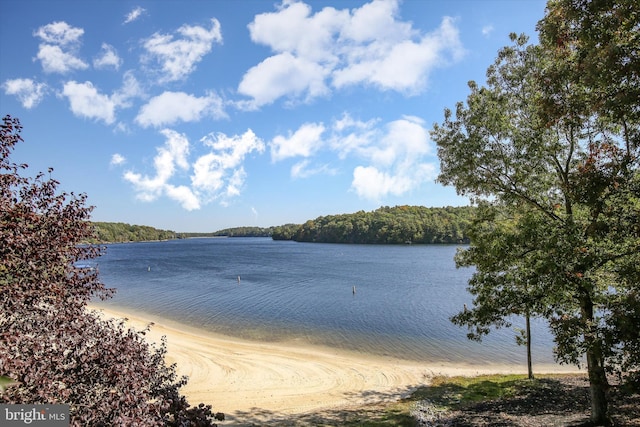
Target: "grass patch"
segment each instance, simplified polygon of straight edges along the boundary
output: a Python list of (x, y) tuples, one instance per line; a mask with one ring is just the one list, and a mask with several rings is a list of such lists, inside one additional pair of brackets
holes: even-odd
[(466, 377), (458, 376), (454, 377), (438, 376), (433, 378), (430, 385), (421, 387), (413, 393), (409, 400), (413, 401), (428, 400), (432, 403), (444, 409), (457, 409), (473, 403), (511, 397), (519, 390), (536, 383), (528, 380), (526, 375), (483, 375), (474, 377)]
[[(429, 385), (420, 387), (409, 397), (401, 401), (386, 405), (361, 408), (357, 415), (353, 414), (343, 419), (343, 425), (349, 427), (411, 427), (415, 426), (415, 421), (411, 414), (411, 409), (419, 402), (427, 400), (439, 410), (445, 412), (462, 409), (477, 403), (511, 398), (517, 395), (528, 394), (542, 389), (546, 386), (536, 379), (532, 381), (528, 379), (526, 375), (482, 375), (473, 377), (457, 376), (453, 377), (443, 376), (437, 376), (432, 378)], [(558, 375), (540, 375), (539, 378), (552, 378)]]
[(346, 417), (340, 425), (347, 427), (389, 427), (393, 426), (400, 427), (415, 427), (415, 420), (410, 414), (410, 405), (405, 402), (398, 402), (385, 405), (377, 405), (360, 408), (357, 415)]

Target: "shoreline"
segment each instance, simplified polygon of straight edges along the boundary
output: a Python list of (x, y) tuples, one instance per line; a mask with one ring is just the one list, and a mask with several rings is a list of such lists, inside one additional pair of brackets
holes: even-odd
[[(140, 331), (152, 322), (151, 331), (145, 335), (148, 340), (158, 343), (163, 335), (167, 338), (167, 364), (177, 363), (176, 374), (189, 376), (189, 382), (180, 390), (193, 406), (201, 402), (211, 405), (214, 412), (224, 412), (228, 421), (241, 421), (244, 413), (254, 418), (256, 413), (263, 413), (269, 419), (330, 409), (351, 407), (372, 403), (397, 400), (408, 395), (418, 387), (429, 383), (429, 379), (436, 375), (463, 376), (502, 373), (526, 373), (526, 366), (506, 364), (484, 365), (438, 362), (431, 363), (406, 360), (397, 358), (357, 353), (339, 349), (292, 342), (259, 342), (213, 333), (157, 316), (135, 314), (130, 311), (102, 307), (90, 304), (87, 309), (96, 311), (109, 318), (126, 318), (128, 326)], [(554, 373), (579, 372), (576, 367), (554, 364), (534, 366), (537, 373)]]

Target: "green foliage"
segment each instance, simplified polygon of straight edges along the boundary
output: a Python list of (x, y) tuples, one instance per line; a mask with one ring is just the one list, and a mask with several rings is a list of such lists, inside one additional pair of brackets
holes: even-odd
[(191, 238), (214, 237), (271, 237), (276, 227), (265, 227), (267, 228), (252, 226), (244, 226), (240, 227), (227, 228), (213, 232), (182, 232), (177, 234), (178, 238)]
[(458, 102), (455, 113), (445, 109), (444, 123), (435, 125), (432, 133), (441, 163), (440, 183), (453, 186), (482, 206), (469, 230), (472, 246), (457, 256), (458, 264), (477, 266), (468, 288), (474, 296), (474, 306), (451, 319), (469, 327), (472, 339), (487, 333), (490, 326), (506, 326), (508, 316), (515, 314), (547, 317), (556, 339), (556, 356), (561, 362), (578, 363), (586, 357), (591, 387), (593, 423), (607, 423), (606, 370), (617, 372), (639, 372), (638, 334), (629, 327), (639, 314), (640, 216), (640, 99), (638, 90), (640, 3), (632, 2), (553, 0), (549, 2), (545, 18), (539, 23), (541, 45), (529, 45), (527, 37), (512, 35), (513, 44), (500, 50), (494, 64), (488, 68), (486, 87), (470, 82), (470, 93), (465, 103)]
[(531, 381), (524, 375), (510, 374), (512, 375), (483, 375), (471, 377), (456, 376), (452, 377), (444, 376), (437, 376), (432, 379), (429, 386), (418, 389), (413, 395), (412, 399), (426, 399), (439, 407), (450, 409), (459, 409), (471, 403), (506, 398), (513, 396), (519, 388), (531, 386)]
[(12, 379), (12, 378), (5, 376), (0, 376), (0, 393), (2, 393), (9, 387), (15, 385), (19, 384)]
[(418, 206), (397, 206), (395, 207), (383, 207), (371, 212), (360, 211), (352, 214), (347, 214), (323, 216), (307, 221), (296, 229), (292, 226), (288, 226), (274, 233), (274, 238), (289, 234), (292, 240), (303, 242), (338, 243), (377, 244), (438, 243), (468, 243), (469, 239), (465, 232), (473, 208), (464, 207), (429, 208)]
[(92, 222), (95, 228), (96, 238), (90, 243), (113, 243), (128, 242), (151, 241), (157, 241), (175, 239), (177, 234), (174, 231), (157, 229), (149, 226), (133, 225), (124, 223), (102, 222)]
[(297, 224), (284, 224), (286, 225), (277, 226), (272, 228), (272, 232), (271, 237), (272, 235), (273, 240), (293, 240), (294, 236), (298, 231), (301, 225)]

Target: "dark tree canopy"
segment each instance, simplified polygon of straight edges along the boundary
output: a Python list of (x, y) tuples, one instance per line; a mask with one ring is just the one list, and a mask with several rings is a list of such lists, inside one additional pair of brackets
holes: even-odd
[(118, 222), (92, 222), (95, 229), (95, 241), (102, 243), (132, 242), (147, 241), (158, 241), (176, 239), (176, 233), (171, 230), (163, 230), (148, 226), (138, 225), (134, 225)]
[(15, 382), (0, 394), (0, 403), (64, 403), (70, 405), (71, 424), (75, 426), (186, 425), (211, 426), (213, 417), (210, 406), (190, 407), (184, 396), (179, 395), (179, 388), (186, 383), (186, 378), (177, 378), (175, 367), (165, 365), (166, 346), (151, 345), (144, 340), (145, 331), (134, 331), (117, 322), (103, 320), (95, 313), (87, 310), (87, 304), (92, 297), (108, 298), (113, 292), (100, 281), (97, 269), (88, 267), (87, 262), (101, 255), (101, 248), (81, 243), (94, 238), (93, 226), (89, 221), (91, 207), (85, 207), (86, 196), (57, 192), (58, 182), (41, 174), (31, 179), (22, 175), (28, 166), (11, 163), (10, 155), (16, 144), (21, 142), (21, 125), (17, 119), (7, 116), (3, 118), (0, 135), (0, 376), (11, 378)]
[(420, 206), (396, 206), (394, 207), (382, 207), (374, 211), (368, 212), (361, 211), (350, 214), (346, 214), (322, 216), (298, 226), (284, 226), (274, 228), (273, 239), (292, 240), (302, 242), (337, 243), (377, 244), (436, 243), (468, 243), (468, 237), (465, 232), (472, 209), (468, 207), (429, 208)]

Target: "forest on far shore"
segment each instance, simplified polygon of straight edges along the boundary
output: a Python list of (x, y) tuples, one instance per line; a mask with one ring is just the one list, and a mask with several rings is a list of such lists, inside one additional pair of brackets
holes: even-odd
[(385, 206), (369, 212), (359, 211), (355, 213), (321, 216), (301, 224), (290, 224), (268, 227), (249, 226), (229, 228), (209, 233), (191, 233), (157, 229), (148, 226), (132, 225), (123, 223), (93, 222), (98, 237), (97, 242), (106, 243), (166, 240), (181, 238), (204, 237), (270, 237), (276, 240), (290, 240), (302, 242), (375, 244), (415, 244), (452, 243), (470, 243), (466, 230), (474, 212), (474, 207), (439, 207), (407, 206)]
[(177, 236), (174, 231), (157, 229), (153, 227), (140, 225), (131, 225), (126, 223), (116, 222), (93, 222), (97, 239), (89, 243), (117, 243), (128, 242), (149, 241), (174, 240)]

